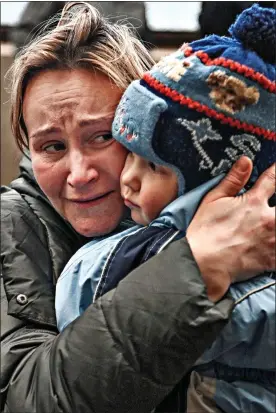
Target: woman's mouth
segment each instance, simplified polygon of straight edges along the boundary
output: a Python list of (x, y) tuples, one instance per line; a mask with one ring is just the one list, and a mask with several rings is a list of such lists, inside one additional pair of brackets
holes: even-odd
[(70, 201), (78, 205), (78, 207), (85, 208), (86, 208), (98, 205), (106, 200), (106, 198), (114, 191), (111, 191), (104, 194), (99, 195), (92, 198), (78, 198), (70, 199)]

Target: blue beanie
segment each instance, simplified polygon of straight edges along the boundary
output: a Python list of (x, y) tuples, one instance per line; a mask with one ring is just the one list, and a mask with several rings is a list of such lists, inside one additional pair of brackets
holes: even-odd
[(182, 46), (178, 51), (164, 58), (143, 76), (142, 80), (132, 82), (125, 92), (116, 111), (112, 129), (113, 137), (131, 151), (155, 163), (169, 166), (177, 173), (179, 181), (179, 195), (192, 189), (221, 173), (229, 170), (234, 162), (242, 155), (246, 155), (253, 160), (255, 177), (276, 161), (276, 129), (275, 125), (276, 109), (276, 68), (275, 64), (276, 50), (276, 10), (263, 8), (255, 4), (240, 15), (229, 29), (232, 38), (212, 35)]

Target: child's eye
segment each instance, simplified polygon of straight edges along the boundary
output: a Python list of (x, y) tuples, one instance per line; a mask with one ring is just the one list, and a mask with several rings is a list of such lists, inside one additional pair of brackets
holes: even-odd
[(154, 171), (156, 171), (156, 166), (153, 162), (149, 162), (149, 167)]

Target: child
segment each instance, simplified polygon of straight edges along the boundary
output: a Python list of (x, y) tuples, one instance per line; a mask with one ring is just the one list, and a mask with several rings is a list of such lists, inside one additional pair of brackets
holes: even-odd
[[(125, 92), (117, 109), (113, 125), (113, 137), (130, 150), (121, 177), (121, 192), (126, 204), (131, 210), (132, 218), (138, 225), (116, 235), (91, 241), (79, 250), (66, 266), (57, 283), (56, 306), (58, 326), (61, 330), (84, 311), (90, 303), (117, 286), (119, 281), (139, 265), (164, 249), (167, 244), (183, 236), (196, 209), (203, 196), (218, 183), (223, 175), (242, 154), (253, 159), (254, 169), (249, 185), (269, 166), (276, 160), (275, 103), (276, 86), (275, 81), (276, 11), (255, 5), (240, 15), (230, 30), (233, 38), (210, 36), (183, 46), (175, 53), (163, 59), (144, 75), (143, 80), (133, 82)], [(187, 412), (275, 412), (275, 282), (272, 274), (263, 275), (249, 281), (233, 285), (229, 290), (235, 300), (235, 307), (232, 318), (220, 336), (197, 362), (191, 375), (187, 396), (180, 394), (187, 401)]]

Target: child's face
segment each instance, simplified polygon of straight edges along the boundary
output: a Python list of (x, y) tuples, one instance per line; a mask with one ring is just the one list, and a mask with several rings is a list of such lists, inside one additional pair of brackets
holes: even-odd
[(124, 168), (121, 174), (121, 193), (127, 207), (131, 208), (131, 215), (133, 220), (139, 224), (144, 225), (148, 224), (157, 217), (164, 207), (177, 198), (178, 190), (178, 182), (176, 174), (169, 168), (164, 166), (156, 165), (133, 153), (129, 153), (126, 160)]

